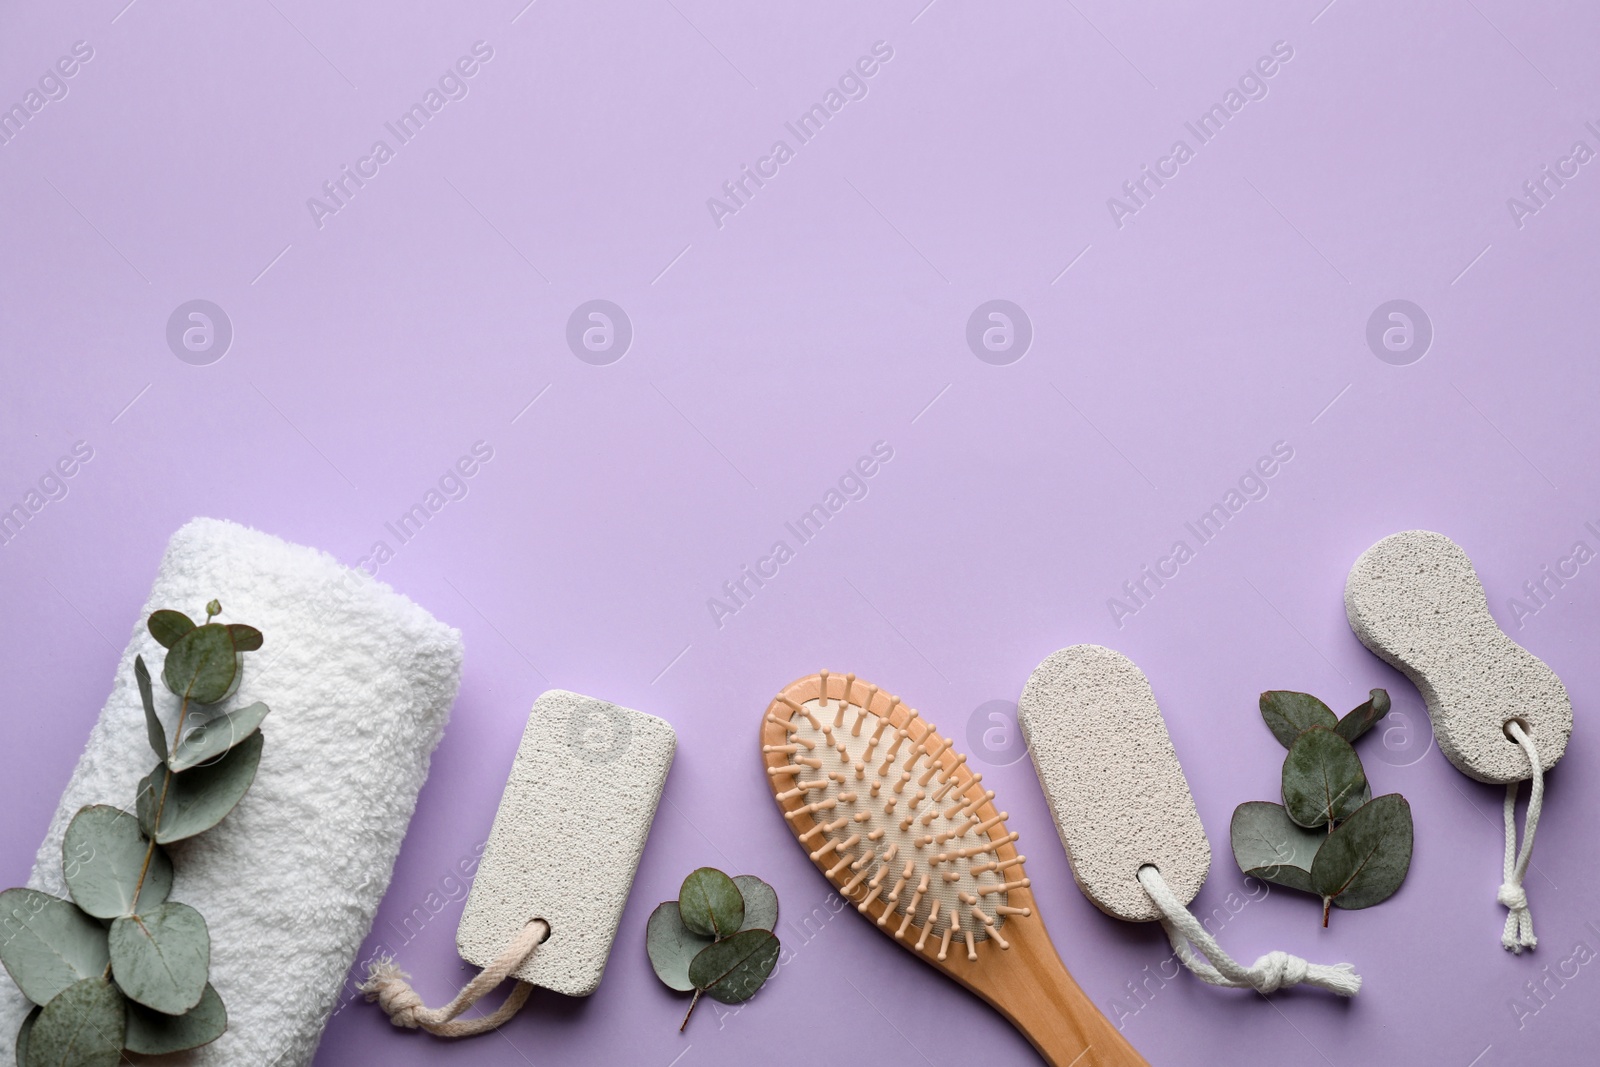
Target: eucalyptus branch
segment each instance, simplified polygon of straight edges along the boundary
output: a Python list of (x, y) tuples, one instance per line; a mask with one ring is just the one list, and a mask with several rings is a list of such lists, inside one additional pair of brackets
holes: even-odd
[(694, 870), (682, 883), (679, 900), (662, 902), (649, 917), (646, 930), (647, 951), (658, 978), (672, 989), (694, 993), (679, 1029), (683, 1031), (703, 994), (723, 1003), (740, 1003), (754, 995), (774, 971), (781, 947), (774, 933), (778, 916), (777, 895), (769, 884), (750, 874), (732, 878), (710, 867)]
[(135, 673), (151, 748), (160, 762), (139, 784), (135, 815), (105, 804), (82, 808), (69, 824), (63, 840), (64, 872), (71, 900), (24, 888), (0, 892), (0, 910), (24, 909), (49, 920), (30, 926), (36, 936), (0, 941), (0, 961), (36, 1007), (24, 1022), (17, 1044), (19, 1066), (118, 1062), (125, 1053), (162, 1056), (215, 1041), (226, 1029), (226, 1008), (208, 981), (211, 938), (204, 918), (193, 907), (168, 899), (175, 872), (164, 845), (200, 834), (225, 818), (251, 786), (265, 745), (259, 727), (269, 709), (259, 702), (218, 715), (189, 734), (185, 728), (197, 705), (219, 705), (237, 689), (243, 654), (260, 648), (264, 638), (254, 626), (213, 623), (223, 607), (214, 599), (205, 606), (205, 623), (198, 625), (181, 612), (161, 609), (148, 619), (149, 634), (167, 650), (160, 677), (179, 701), (177, 722), (169, 743), (142, 655), (135, 658)]
[(1360, 909), (1380, 903), (1398, 890), (1409, 869), (1413, 840), (1413, 825), (1408, 802), (1399, 793), (1375, 797), (1354, 746), (1391, 708), (1387, 692), (1374, 688), (1367, 701), (1340, 718), (1311, 694), (1273, 690), (1260, 694), (1260, 711), (1267, 726), (1287, 751), (1281, 774), (1283, 804), (1250, 801), (1237, 807), (1231, 825), (1232, 848), (1240, 869), (1248, 876), (1318, 895), (1322, 900), (1322, 925), (1327, 928), (1331, 908)]

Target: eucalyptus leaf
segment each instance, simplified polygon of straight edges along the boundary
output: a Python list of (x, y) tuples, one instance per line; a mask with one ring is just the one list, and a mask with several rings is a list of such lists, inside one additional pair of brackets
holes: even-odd
[(725, 873), (711, 867), (704, 867), (691, 872), (682, 883), (679, 899), (679, 907), (683, 922), (693, 933), (712, 938), (722, 937), (738, 932), (744, 920), (745, 903), (738, 887)]
[(25, 996), (36, 1004), (44, 1005), (76, 982), (102, 974), (108, 961), (107, 935), (104, 928), (71, 902), (32, 889), (14, 888), (0, 894), (0, 961)]
[(147, 622), (149, 633), (164, 647), (170, 649), (183, 635), (196, 628), (196, 624), (186, 614), (173, 610), (164, 609), (153, 612)]
[(1267, 691), (1260, 694), (1259, 705), (1262, 716), (1274, 735), (1285, 748), (1289, 748), (1300, 734), (1315, 726), (1323, 726), (1331, 730), (1337, 726), (1338, 718), (1323, 702), (1308, 694), (1291, 691)]
[(659, 905), (652, 913), (647, 923), (646, 935), (647, 951), (654, 970), (660, 980), (673, 990), (688, 991), (695, 987), (689, 976), (690, 963), (702, 950), (713, 943), (711, 939), (694, 933), (682, 921), (678, 901), (668, 901)]
[(210, 939), (205, 921), (198, 911), (187, 905), (170, 901), (139, 915), (115, 919), (109, 931), (110, 958), (115, 982), (130, 999), (164, 1014), (181, 1015), (198, 1005), (206, 989), (210, 955)]
[(1372, 799), (1332, 831), (1318, 853), (1311, 870), (1313, 890), (1323, 896), (1325, 908), (1330, 903), (1344, 909), (1354, 910), (1374, 906), (1396, 893), (1408, 873), (1413, 847), (1413, 823), (1409, 804), (1401, 794), (1389, 794)]
[(236, 652), (254, 651), (260, 649), (263, 643), (263, 635), (257, 628), (243, 624), (228, 624), (227, 628)]
[(107, 805), (85, 806), (74, 816), (63, 837), (63, 869), (68, 889), (77, 905), (94, 918), (109, 919), (125, 916), (159, 905), (168, 897), (173, 879), (173, 866), (164, 849), (145, 838), (136, 817)]
[(739, 875), (732, 879), (740, 891), (744, 904), (744, 917), (740, 930), (761, 929), (775, 931), (778, 918), (778, 897), (773, 887), (758, 877), (751, 875)]
[(260, 762), (264, 739), (258, 730), (230, 749), (217, 761), (179, 773), (170, 771), (165, 764), (160, 764), (138, 784), (137, 811), (140, 824), (146, 834), (162, 845), (190, 837), (213, 827), (228, 814), (249, 789)]
[(25, 1018), (19, 1029), (15, 1045), (15, 1062), (18, 1067), (26, 1067), (29, 1036), (42, 1010), (39, 1006), (34, 1006)]
[[(1349, 803), (1347, 812), (1339, 818), (1344, 818), (1369, 802), (1373, 799), (1370, 781), (1366, 781), (1362, 785), (1358, 795)], [(1337, 826), (1337, 820), (1334, 825)]]
[(168, 755), (166, 735), (154, 704), (153, 688), (150, 675), (141, 655), (136, 657), (134, 668), (137, 683), (144, 711), (149, 743), (158, 758), (163, 759)]
[(237, 659), (233, 643), (226, 626), (208, 623), (190, 630), (177, 640), (167, 654), (163, 670), (163, 678), (169, 689), (180, 697), (202, 704), (215, 703), (228, 694), (237, 672)]
[(1283, 806), (1266, 802), (1247, 802), (1237, 807), (1231, 821), (1230, 834), (1234, 857), (1243, 874), (1294, 889), (1312, 893), (1310, 872), (1315, 857), (1328, 834), (1296, 826)]
[(739, 1003), (754, 995), (772, 972), (780, 952), (780, 940), (769, 931), (754, 929), (735, 933), (702, 950), (690, 964), (689, 974), (695, 988), (723, 1003)]
[(1306, 730), (1294, 741), (1284, 762), (1282, 774), (1282, 790), (1285, 806), (1291, 819), (1302, 827), (1315, 828), (1346, 817), (1370, 799), (1370, 789), (1359, 758), (1349, 743), (1330, 729), (1318, 726)]
[(217, 1039), (226, 1031), (228, 1021), (225, 1006), (213, 987), (208, 982), (198, 1004), (182, 1015), (175, 1016), (153, 1011), (133, 1001), (128, 1002), (126, 1035), (124, 1047), (130, 1052), (146, 1055), (161, 1055), (199, 1047)]
[(1390, 711), (1391, 702), (1386, 690), (1379, 688), (1371, 689), (1369, 700), (1358, 706), (1339, 720), (1335, 732), (1352, 744), (1369, 730)]
[(27, 1058), (19, 1067), (114, 1067), (121, 1062), (126, 1023), (126, 1001), (122, 992), (108, 980), (96, 975), (73, 984), (43, 1007), (28, 1037)]
[(208, 763), (249, 737), (259, 726), (270, 710), (265, 703), (258, 702), (212, 718), (196, 727), (179, 740), (173, 757), (169, 762), (170, 770), (182, 772)]

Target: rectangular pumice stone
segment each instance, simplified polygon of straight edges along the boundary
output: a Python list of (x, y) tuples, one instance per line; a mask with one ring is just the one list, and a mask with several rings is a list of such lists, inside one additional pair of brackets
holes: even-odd
[(668, 723), (656, 717), (564, 690), (549, 690), (534, 703), (481, 862), (458, 927), (457, 946), (462, 958), (482, 968), (492, 962), (531, 918), (542, 918), (549, 923), (550, 935), (511, 977), (566, 995), (587, 996), (598, 988), (675, 751), (676, 735)]
[(1076, 880), (1088, 899), (1107, 914), (1128, 921), (1155, 921), (1163, 915), (1137, 879), (1140, 867), (1154, 865), (1174, 895), (1184, 904), (1192, 901), (1206, 879), (1211, 859), (1209, 842), (1149, 683), (1137, 666), (1121, 653), (1096, 645), (1075, 645), (1048, 656), (1030, 676), (1018, 704), (1018, 719)]

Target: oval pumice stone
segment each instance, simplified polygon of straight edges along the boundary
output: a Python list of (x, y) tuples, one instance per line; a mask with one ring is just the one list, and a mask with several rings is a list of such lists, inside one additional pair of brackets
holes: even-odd
[(1075, 645), (1052, 654), (1033, 671), (1018, 704), (1018, 719), (1076, 880), (1088, 899), (1108, 914), (1129, 921), (1154, 921), (1161, 915), (1136, 878), (1141, 865), (1155, 865), (1175, 895), (1186, 904), (1200, 891), (1212, 860), (1209, 842), (1149, 683), (1137, 666), (1123, 654), (1097, 645)]
[(1357, 559), (1345, 584), (1345, 610), (1352, 630), (1365, 646), (1405, 674), (1424, 697), (1438, 747), (1455, 767), (1476, 780), (1501, 785), (1530, 777), (1527, 757), (1503, 730), (1508, 720), (1521, 720), (1547, 770), (1563, 756), (1573, 725), (1572, 706), (1562, 682), (1545, 663), (1509, 638), (1491, 616), (1484, 590), (1468, 555), (1451, 539), (1434, 531), (1412, 530), (1393, 534), (1377, 542)]

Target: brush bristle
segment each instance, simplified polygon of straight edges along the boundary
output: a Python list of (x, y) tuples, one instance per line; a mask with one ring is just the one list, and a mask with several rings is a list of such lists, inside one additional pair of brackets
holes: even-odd
[(876, 686), (824, 671), (787, 687), (770, 705), (765, 722), (780, 729), (764, 731), (768, 776), (786, 820), (809, 855), (840, 892), (887, 933), (908, 946), (946, 959), (954, 946), (956, 958), (975, 960), (982, 945), (1010, 946), (1001, 930), (1010, 919), (1032, 914), (1008, 904), (1010, 891), (1029, 886), (1013, 844), (1018, 836), (1005, 830), (1006, 813), (993, 810), (993, 796), (931, 723)]

